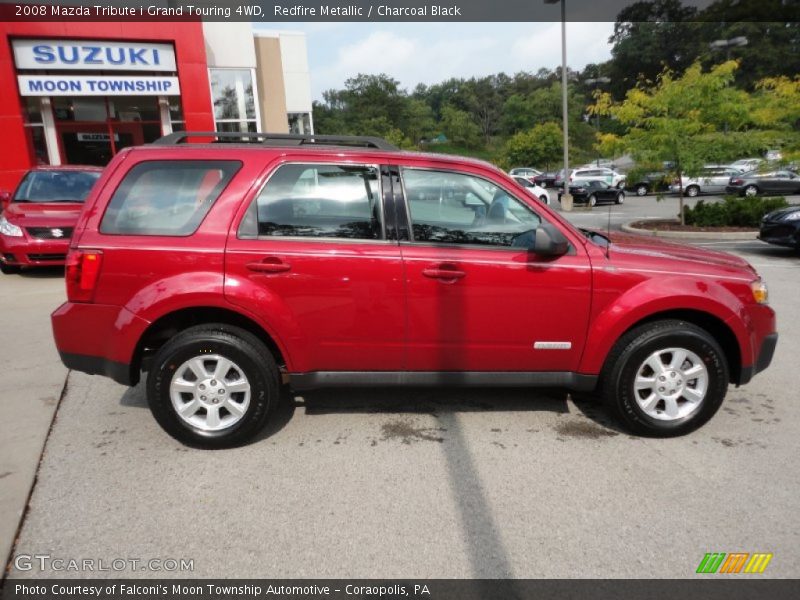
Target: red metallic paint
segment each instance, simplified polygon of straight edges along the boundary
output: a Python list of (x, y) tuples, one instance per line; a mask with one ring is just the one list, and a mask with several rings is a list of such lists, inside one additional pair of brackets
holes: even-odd
[[(328, 148), (308, 149), (189, 145), (180, 147), (140, 147), (121, 153), (111, 163), (81, 215), (72, 246), (103, 250), (104, 260), (93, 304), (66, 304), (53, 315), (56, 343), (61, 351), (130, 363), (146, 326), (177, 311), (209, 306), (236, 312), (262, 328), (277, 344), (291, 373), (325, 370), (573, 371), (590, 375), (598, 374), (612, 345), (629, 327), (653, 315), (677, 310), (696, 311), (726, 323), (738, 342), (743, 367), (751, 367), (764, 336), (775, 331), (774, 311), (754, 302), (749, 284), (758, 276), (746, 262), (726, 254), (621, 236), (607, 252), (587, 239), (552, 210), (519, 192), (511, 178), (483, 163), (462, 158)], [(511, 249), (491, 249), (373, 241), (286, 239), (239, 239), (235, 233), (247, 208), (275, 167), (287, 160), (413, 166), (456, 170), (484, 176), (524, 201), (544, 219), (556, 225), (571, 242), (575, 252), (549, 259)], [(240, 160), (242, 166), (192, 237), (103, 235), (97, 230), (105, 207), (124, 174), (137, 162), (172, 158)], [(431, 279), (422, 272), (430, 267), (462, 270), (464, 278)], [(534, 341), (571, 342), (570, 350), (534, 350)], [(289, 266), (288, 270), (255, 270), (248, 264), (265, 260)]]
[[(64, 260), (34, 260), (28, 255), (45, 254), (67, 254), (70, 242), (70, 238), (43, 240), (30, 236), (26, 228), (31, 227), (62, 228), (74, 228), (83, 207), (83, 203), (71, 202), (37, 202), (33, 203), (9, 202), (2, 214), (9, 222), (23, 229), (23, 237), (13, 237), (0, 234), (0, 254), (14, 254), (15, 260), (6, 263), (24, 267), (59, 266), (64, 264)], [(57, 170), (102, 171), (98, 167), (38, 167), (33, 170)], [(10, 195), (13, 198), (15, 191)]]

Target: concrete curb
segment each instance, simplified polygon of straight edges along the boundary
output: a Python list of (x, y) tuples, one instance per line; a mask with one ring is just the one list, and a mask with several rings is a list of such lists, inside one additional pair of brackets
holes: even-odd
[(621, 227), (623, 232), (646, 236), (677, 239), (704, 239), (713, 238), (723, 240), (753, 240), (758, 239), (758, 231), (730, 232), (706, 231), (657, 231), (633, 227), (628, 222)]

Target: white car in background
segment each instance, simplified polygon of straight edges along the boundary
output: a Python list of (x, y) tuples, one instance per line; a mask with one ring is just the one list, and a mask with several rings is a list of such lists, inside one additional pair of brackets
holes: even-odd
[[(682, 185), (685, 195), (689, 197), (695, 197), (701, 194), (724, 194), (732, 176), (741, 175), (741, 171), (728, 165), (706, 165), (697, 177), (689, 177), (684, 175), (682, 178)], [(681, 186), (675, 181), (670, 187), (671, 193), (679, 193)]]
[(581, 183), (587, 183), (590, 181), (602, 181), (611, 186), (620, 189), (625, 186), (626, 176), (612, 169), (599, 167), (592, 167), (590, 168), (580, 168), (572, 170), (570, 175), (569, 184), (573, 185)]
[(533, 181), (521, 176), (512, 176), (515, 181), (527, 191), (533, 195), (546, 205), (550, 205), (551, 201), (549, 193), (546, 189), (532, 182)]
[(509, 171), (509, 175), (513, 177), (523, 177), (531, 180), (535, 177), (542, 174), (542, 172), (536, 169), (529, 167), (517, 167), (519, 168), (514, 168)]
[(766, 162), (760, 158), (746, 158), (735, 161), (728, 166), (732, 168), (737, 169), (742, 172), (748, 172), (753, 171), (759, 169), (760, 166)]

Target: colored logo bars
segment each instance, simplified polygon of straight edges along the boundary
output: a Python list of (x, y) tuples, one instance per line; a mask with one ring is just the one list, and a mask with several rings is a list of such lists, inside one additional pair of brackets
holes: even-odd
[(729, 574), (750, 573), (763, 573), (774, 555), (771, 553), (706, 553), (695, 572), (704, 574), (725, 573)]

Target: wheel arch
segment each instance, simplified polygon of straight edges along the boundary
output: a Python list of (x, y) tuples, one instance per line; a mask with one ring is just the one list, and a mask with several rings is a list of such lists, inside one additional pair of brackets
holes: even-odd
[(137, 376), (143, 370), (148, 370), (149, 360), (163, 344), (176, 334), (192, 326), (213, 323), (218, 323), (238, 327), (251, 333), (261, 340), (272, 354), (281, 369), (288, 365), (288, 356), (286, 351), (273, 335), (254, 319), (235, 310), (216, 306), (201, 306), (179, 309), (163, 314), (152, 322), (140, 337), (135, 348), (131, 365), (131, 372)]
[(675, 308), (654, 312), (638, 319), (626, 327), (609, 346), (603, 357), (602, 368), (604, 370), (612, 349), (619, 339), (632, 330), (647, 324), (663, 320), (681, 320), (692, 324), (702, 329), (708, 333), (715, 339), (722, 349), (728, 364), (730, 379), (730, 383), (739, 384), (742, 372), (742, 354), (739, 340), (733, 330), (724, 320), (713, 314), (704, 310), (689, 308)]

